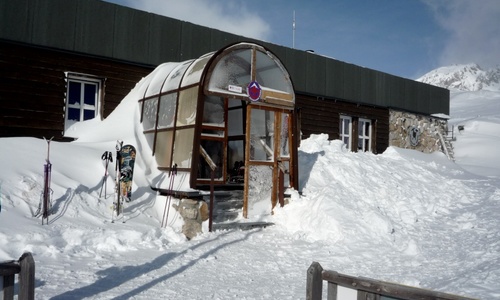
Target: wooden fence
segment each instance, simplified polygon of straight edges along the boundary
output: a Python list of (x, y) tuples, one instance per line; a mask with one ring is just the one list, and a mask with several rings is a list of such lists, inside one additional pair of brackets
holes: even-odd
[(338, 273), (334, 271), (330, 271), (324, 270), (319, 263), (313, 261), (307, 272), (306, 300), (321, 300), (323, 292), (323, 281), (328, 281), (327, 294), (327, 300), (337, 300), (338, 286), (356, 290), (357, 294), (357, 300), (380, 300), (384, 299), (399, 300), (429, 300), (433, 299), (444, 300), (469, 300), (473, 298), (464, 297), (428, 290), (392, 283), (361, 277), (354, 277)]
[(10, 300), (14, 299), (15, 289), (15, 275), (18, 274), (19, 289), (18, 300), (31, 300), (35, 299), (34, 295), (35, 283), (35, 263), (32, 254), (26, 251), (19, 259), (18, 261), (14, 261), (0, 262), (0, 278), (3, 282), (3, 287), (0, 291), (0, 299), (6, 300)]

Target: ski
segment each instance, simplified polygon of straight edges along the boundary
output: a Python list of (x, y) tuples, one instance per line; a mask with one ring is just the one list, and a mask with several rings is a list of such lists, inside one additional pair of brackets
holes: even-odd
[(41, 210), (42, 218), (42, 226), (44, 223), (45, 219), (47, 226), (49, 222), (49, 218), (51, 207), (51, 200), (52, 190), (50, 186), (51, 182), (51, 171), (52, 165), (50, 161), (50, 143), (53, 138), (48, 140), (44, 138), (47, 143), (47, 153), (46, 164), (44, 164), (44, 185), (42, 195), (42, 212)]
[(136, 154), (136, 150), (134, 146), (130, 145), (126, 145), (121, 148), (120, 155), (120, 190), (121, 198), (126, 202), (132, 201), (132, 190), (133, 176)]
[(112, 222), (113, 224), (115, 220), (114, 218), (115, 212), (116, 214), (117, 219), (120, 214), (121, 207), (120, 190), (120, 179), (121, 175), (120, 170), (120, 152), (123, 145), (123, 141), (118, 140), (115, 147), (116, 151), (115, 170), (115, 196), (112, 208)]
[(123, 213), (124, 209), (124, 203), (132, 201), (132, 190), (133, 176), (136, 154), (136, 150), (134, 146), (130, 145), (123, 145), (123, 141), (117, 141), (116, 148), (116, 164), (115, 193), (115, 199), (112, 208), (112, 224), (120, 217), (122, 218), (122, 222), (125, 223), (126, 221)]

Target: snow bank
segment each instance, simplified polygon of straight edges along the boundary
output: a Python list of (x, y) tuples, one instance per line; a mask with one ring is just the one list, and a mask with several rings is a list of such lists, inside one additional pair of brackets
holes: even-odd
[[(302, 195), (292, 190), (290, 203), (283, 208), (276, 208), (272, 220), (277, 225), (264, 229), (205, 233), (188, 242), (179, 231), (180, 217), (171, 208), (168, 228), (159, 228), (166, 199), (152, 192), (148, 184), (157, 176), (150, 156), (139, 157), (134, 176), (133, 201), (125, 207), (126, 223), (110, 223), (114, 175), (111, 169), (106, 197), (99, 197), (104, 171), (101, 154), (114, 149), (115, 140), (122, 137), (126, 143), (143, 144), (134, 124), (137, 120), (137, 101), (131, 96), (104, 122), (86, 124), (81, 128), (80, 139), (72, 143), (51, 143), (53, 210), (49, 225), (42, 226), (40, 219), (33, 216), (39, 205), (47, 144), (43, 140), (28, 138), (0, 138), (0, 163), (3, 167), (0, 177), (2, 209), (0, 213), (0, 261), (16, 259), (25, 251), (32, 251), (36, 262), (36, 299), (109, 299), (113, 298), (162, 299), (291, 299), (304, 298), (306, 271), (312, 261), (318, 261), (327, 269), (485, 299), (500, 298), (500, 238), (498, 213), (500, 205), (499, 159), (494, 148), (499, 148), (497, 113), (489, 112), (477, 104), (490, 102), (492, 110), (497, 108), (493, 99), (484, 96), (484, 102), (473, 103), (459, 100), (453, 110), (463, 113), (450, 121), (466, 125), (456, 142), (457, 163), (453, 163), (440, 153), (428, 154), (390, 147), (381, 155), (347, 152), (339, 141), (328, 141), (326, 135), (314, 135), (303, 141), (299, 151), (300, 184)], [(469, 170), (479, 173), (492, 169), (489, 177), (473, 174)]]

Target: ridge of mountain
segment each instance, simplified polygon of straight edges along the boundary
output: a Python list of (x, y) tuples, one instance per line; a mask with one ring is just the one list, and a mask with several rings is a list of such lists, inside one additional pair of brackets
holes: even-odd
[(483, 90), (496, 91), (500, 91), (500, 65), (494, 68), (484, 70), (477, 64), (471, 63), (469, 64), (461, 64), (442, 67), (432, 70), (416, 80), (417, 81), (441, 87), (446, 88), (452, 91), (478, 91)]

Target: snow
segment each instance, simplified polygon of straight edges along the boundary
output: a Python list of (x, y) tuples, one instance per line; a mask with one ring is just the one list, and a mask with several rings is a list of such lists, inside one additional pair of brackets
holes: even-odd
[(474, 63), (468, 64), (458, 64), (450, 66), (441, 67), (431, 71), (416, 80), (422, 82), (449, 89), (459, 91), (478, 91), (483, 90), (496, 91), (500, 90), (500, 66), (497, 66), (488, 70), (484, 70), (478, 65)]
[[(171, 207), (167, 228), (160, 228), (166, 199), (155, 194), (148, 186), (153, 182), (169, 180), (156, 169), (139, 123), (137, 96), (141, 83), (106, 120), (86, 122), (74, 130), (80, 137), (75, 143), (50, 142), (50, 160), (52, 164), (53, 211), (49, 225), (41, 225), (41, 219), (33, 216), (38, 207), (43, 183), (43, 166), (48, 151), (45, 140), (30, 138), (0, 138), (1, 166), (0, 261), (17, 259), (26, 251), (32, 252), (36, 263), (36, 299), (300, 299), (305, 297), (306, 270), (314, 260), (324, 268), (355, 276), (362, 276), (483, 299), (500, 298), (500, 220), (497, 215), (500, 210), (500, 109), (499, 92), (452, 93), (450, 124), (463, 125), (465, 129), (459, 133), (455, 125), (455, 162), (450, 161), (441, 153), (426, 154), (410, 150), (391, 147), (381, 154), (353, 153), (346, 150), (338, 140), (328, 141), (326, 134), (314, 135), (302, 142), (299, 152), (301, 194), (291, 190), (291, 201), (283, 208), (277, 208), (268, 219), (276, 224), (264, 229), (206, 232), (189, 241), (179, 232), (182, 223), (175, 209)], [(105, 151), (113, 151), (117, 139), (139, 146), (134, 176), (133, 201), (125, 205), (125, 222), (110, 223), (114, 173), (111, 166), (106, 197), (99, 199), (104, 171), (101, 155)]]

